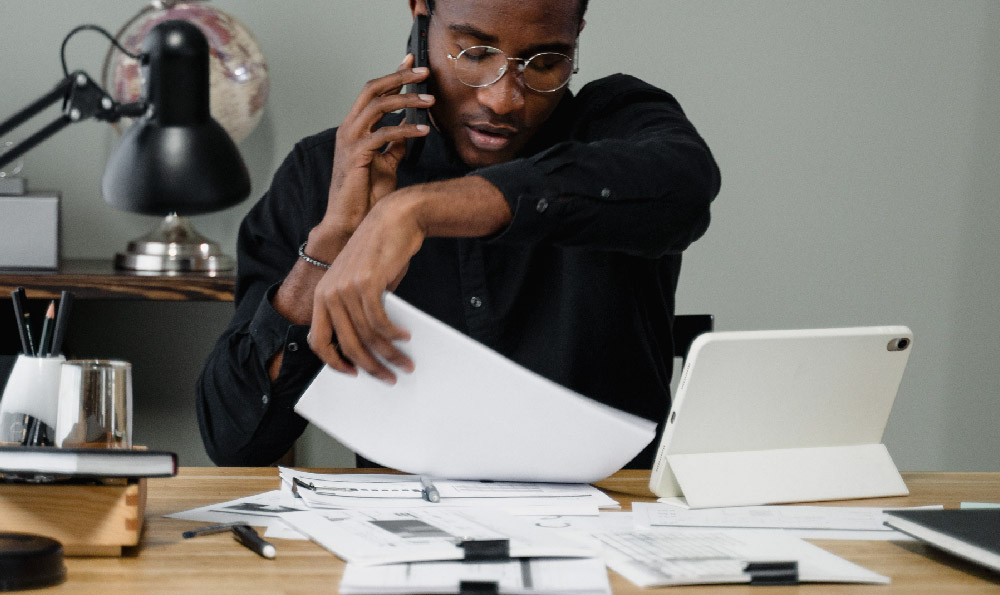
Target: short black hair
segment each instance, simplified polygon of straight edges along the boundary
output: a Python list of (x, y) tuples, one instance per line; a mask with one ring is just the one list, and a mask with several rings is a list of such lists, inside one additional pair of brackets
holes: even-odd
[[(578, 11), (578, 19), (582, 22), (586, 11), (588, 6), (589, 0), (579, 0)], [(433, 13), (435, 0), (426, 0), (426, 4), (430, 13)]]

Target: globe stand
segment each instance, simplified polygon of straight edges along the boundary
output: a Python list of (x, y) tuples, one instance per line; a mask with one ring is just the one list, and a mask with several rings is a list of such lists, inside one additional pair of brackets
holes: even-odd
[(223, 254), (218, 244), (199, 234), (187, 218), (171, 213), (161, 223), (157, 229), (128, 243), (127, 252), (116, 254), (115, 267), (119, 269), (155, 274), (189, 272), (201, 272), (212, 273), (231, 270), (236, 265), (232, 258)]

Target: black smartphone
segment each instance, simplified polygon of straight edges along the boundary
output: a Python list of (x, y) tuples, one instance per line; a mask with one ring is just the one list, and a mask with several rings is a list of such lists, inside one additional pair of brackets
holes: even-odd
[[(428, 67), (428, 55), (427, 34), (429, 19), (426, 15), (418, 14), (414, 19), (407, 45), (407, 52), (414, 55), (414, 62), (413, 67)], [(404, 109), (405, 121), (409, 124), (429, 124), (429, 118), (427, 109), (409, 107)], [(424, 144), (424, 137), (406, 139), (406, 160), (414, 160), (418, 158)], [(428, 92), (428, 85), (426, 79), (422, 82), (408, 85), (406, 91), (410, 93), (424, 94)]]
[[(414, 62), (413, 67), (428, 67), (427, 31), (429, 19), (426, 15), (418, 14), (414, 19), (407, 46), (407, 52), (414, 55)], [(427, 110), (423, 108), (405, 108), (405, 114), (406, 122), (410, 124), (429, 124)], [(427, 94), (428, 86), (426, 80), (418, 83), (408, 85), (407, 92), (414, 93)]]

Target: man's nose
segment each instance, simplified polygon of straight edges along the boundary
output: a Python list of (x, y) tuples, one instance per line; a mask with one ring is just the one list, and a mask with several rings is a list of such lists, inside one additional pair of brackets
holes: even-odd
[(512, 64), (498, 81), (489, 86), (478, 88), (477, 99), (481, 104), (498, 114), (504, 114), (514, 112), (524, 107), (524, 95), (525, 89), (522, 76), (518, 71), (517, 65)]

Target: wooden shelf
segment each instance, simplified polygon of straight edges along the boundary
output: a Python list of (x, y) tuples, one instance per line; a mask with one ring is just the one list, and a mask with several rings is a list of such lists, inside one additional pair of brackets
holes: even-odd
[(58, 270), (22, 270), (0, 269), (0, 299), (8, 297), (15, 288), (20, 286), (25, 288), (30, 299), (58, 299), (62, 290), (73, 291), (77, 299), (173, 301), (232, 301), (234, 297), (235, 272), (231, 271), (213, 274), (204, 273), (150, 274), (116, 270), (110, 260), (64, 260)]

